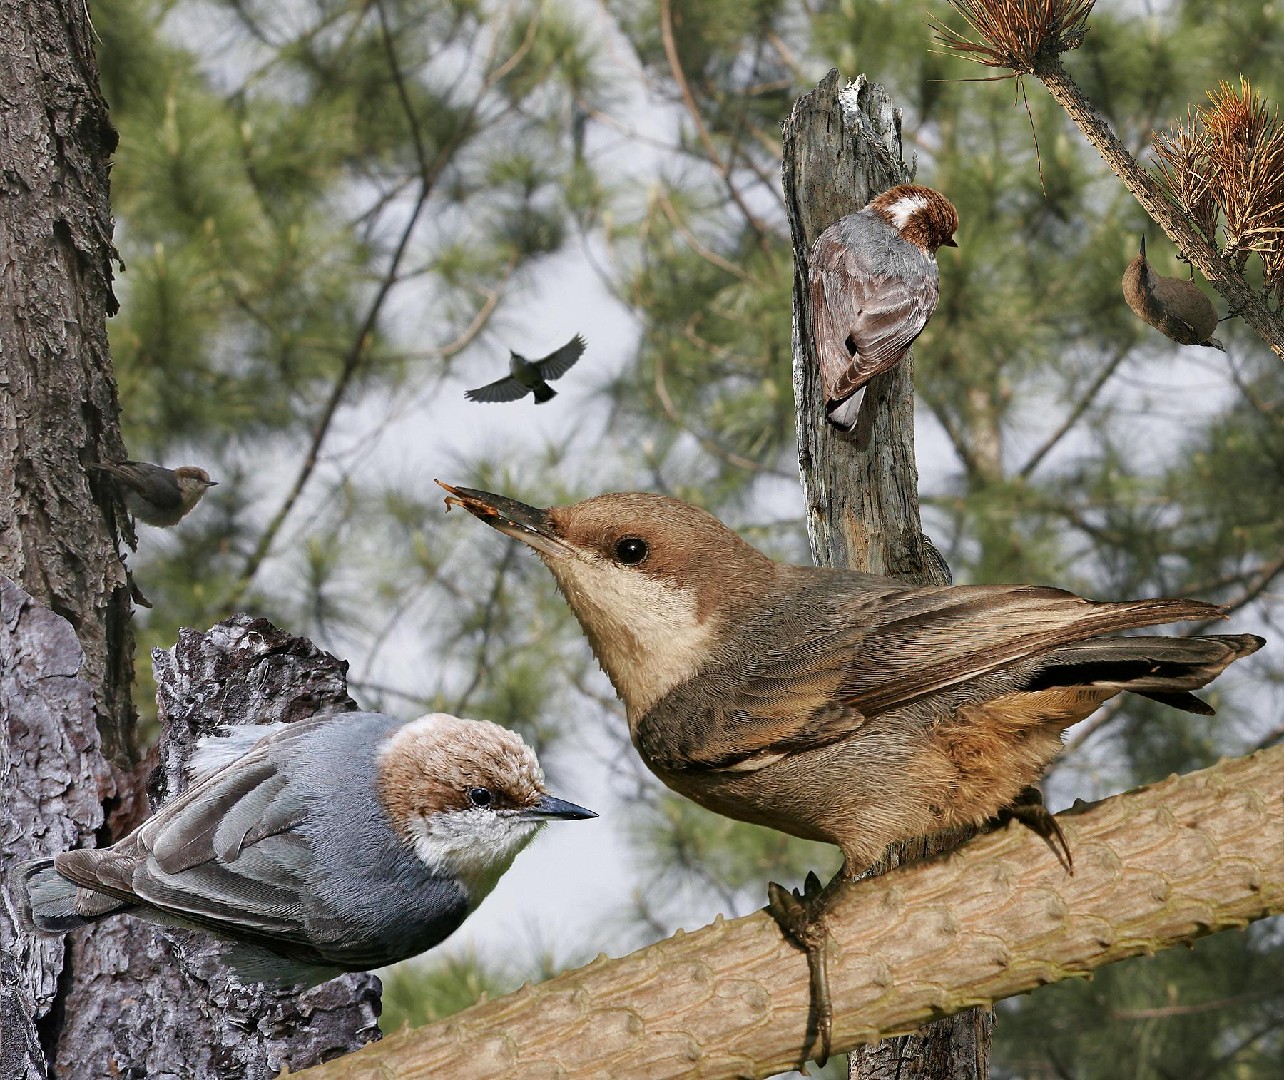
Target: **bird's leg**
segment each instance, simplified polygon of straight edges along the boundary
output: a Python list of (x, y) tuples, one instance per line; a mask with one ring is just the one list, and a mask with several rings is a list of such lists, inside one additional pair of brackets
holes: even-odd
[(827, 966), (829, 935), (824, 916), (837, 887), (847, 880), (844, 867), (823, 889), (815, 872), (808, 872), (801, 892), (797, 889), (789, 890), (774, 882), (768, 884), (769, 903), (767, 909), (786, 936), (807, 954), (810, 976), (810, 990), (813, 1014), (808, 1033), (808, 1046), (819, 1043), (815, 1059), (822, 1068), (827, 1061), (830, 1051), (832, 1031), (832, 1004), (829, 992)]
[(1055, 817), (1044, 805), (1041, 792), (1037, 787), (1030, 785), (1023, 789), (1009, 806), (999, 813), (996, 820), (1001, 824), (1014, 819), (1044, 839), (1069, 874), (1073, 875), (1073, 858), (1067, 840)]

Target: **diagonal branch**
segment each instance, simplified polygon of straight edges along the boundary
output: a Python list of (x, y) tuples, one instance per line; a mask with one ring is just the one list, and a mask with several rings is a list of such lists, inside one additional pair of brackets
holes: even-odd
[[(1073, 877), (1064, 873), (1041, 839), (1015, 826), (980, 838), (949, 855), (856, 883), (838, 898), (829, 923), (837, 948), (829, 973), (835, 1007), (835, 1050), (847, 1049), (975, 1005), (984, 1005), (1114, 963), (1284, 911), (1284, 851), (1277, 834), (1284, 812), (1284, 747), (1278, 747), (1059, 815), (1077, 860)], [(764, 1077), (799, 1064), (808, 1027), (808, 965), (764, 911), (665, 940), (618, 960), (597, 959), (589, 965), (307, 1071), (308, 1080), (353, 1080), (467, 1075), (475, 1080), (514, 1076), (673, 1078)]]

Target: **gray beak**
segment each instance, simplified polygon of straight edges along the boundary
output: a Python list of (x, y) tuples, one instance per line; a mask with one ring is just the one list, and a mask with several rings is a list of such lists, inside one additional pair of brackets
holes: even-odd
[(494, 528), (527, 544), (541, 553), (555, 557), (571, 554), (573, 549), (560, 538), (548, 510), (536, 508), (506, 497), (480, 490), (453, 486), (436, 480), (437, 484), (449, 493), (446, 500), (447, 510), (453, 505), (459, 506)]
[(519, 811), (518, 816), (522, 818), (540, 820), (552, 819), (575, 820), (590, 819), (598, 816), (595, 812), (575, 804), (547, 795), (542, 795), (532, 807)]

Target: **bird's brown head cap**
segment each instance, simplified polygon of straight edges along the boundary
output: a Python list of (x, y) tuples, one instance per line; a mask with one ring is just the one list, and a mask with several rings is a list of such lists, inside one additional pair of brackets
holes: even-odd
[(733, 618), (741, 603), (761, 595), (774, 583), (777, 566), (705, 511), (675, 499), (643, 492), (605, 494), (567, 506), (538, 510), (502, 496), (442, 484), (452, 495), (447, 504), (459, 505), (501, 531), (534, 547), (548, 566), (633, 718), (654, 703), (663, 693), (695, 672), (714, 649), (724, 622)]
[(933, 255), (940, 246), (958, 247), (953, 236), (959, 225), (957, 212), (949, 199), (936, 190), (923, 186), (906, 184), (893, 187), (870, 202), (867, 208), (876, 213), (899, 231), (905, 239)]

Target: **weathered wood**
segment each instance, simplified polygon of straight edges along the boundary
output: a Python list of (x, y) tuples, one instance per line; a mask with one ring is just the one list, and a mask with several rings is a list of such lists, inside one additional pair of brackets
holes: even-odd
[[(914, 438), (914, 404), (911, 359), (870, 381), (856, 430), (843, 434), (826, 421), (808, 285), (809, 259), (815, 240), (831, 223), (857, 210), (882, 191), (912, 178), (901, 156), (900, 117), (883, 88), (860, 76), (848, 87), (833, 69), (814, 90), (798, 99), (785, 126), (782, 176), (794, 248), (794, 372), (800, 464), (813, 557), (817, 564), (894, 575), (919, 584), (948, 584), (949, 569), (921, 530)], [(849, 1076), (862, 1080), (979, 1080), (987, 1075), (992, 1015), (979, 1011), (942, 1020), (913, 1035), (859, 1050), (849, 1061)], [(969, 834), (963, 832), (895, 847), (873, 873), (922, 855), (947, 850)]]
[[(829, 923), (837, 947), (831, 967), (836, 1051), (914, 1028), (929, 1019), (1016, 994), (1284, 911), (1284, 850), (1278, 831), (1284, 816), (1284, 752), (1284, 745), (1059, 815), (1076, 857), (1076, 873), (1068, 876), (1043, 841), (1018, 825), (978, 838), (956, 852), (860, 882), (839, 897)], [(616, 961), (604, 959), (308, 1071), (307, 1080), (425, 1080), (463, 1075), (475, 1080), (658, 1080), (767, 1077), (797, 1064), (806, 1042), (810, 1007), (807, 962), (764, 911), (665, 940)]]

